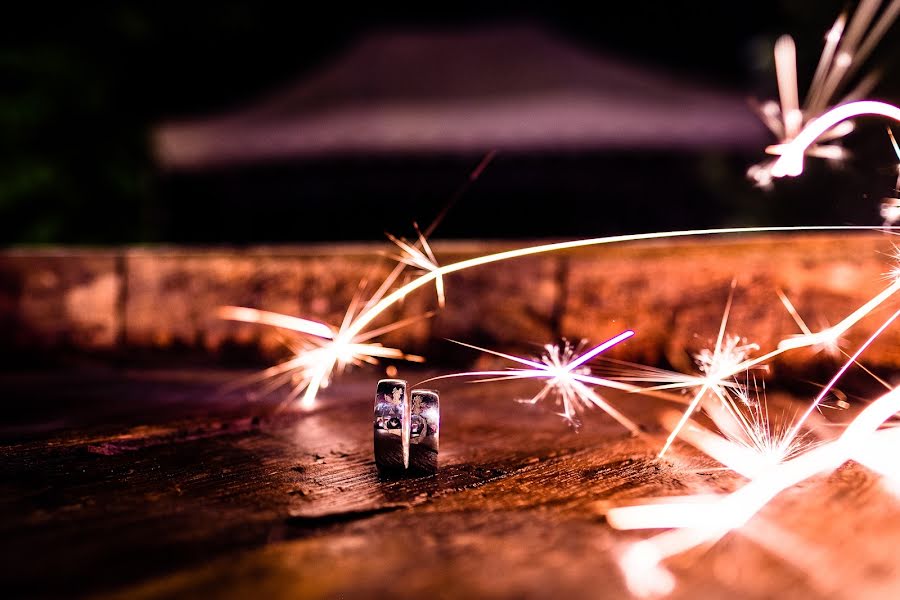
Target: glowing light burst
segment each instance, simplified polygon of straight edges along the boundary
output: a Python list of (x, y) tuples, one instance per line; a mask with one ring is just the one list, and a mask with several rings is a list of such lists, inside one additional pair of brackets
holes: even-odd
[(900, 409), (900, 390), (893, 390), (877, 399), (856, 417), (837, 440), (824, 443), (782, 463), (770, 467), (736, 491), (719, 497), (701, 496), (680, 498), (675, 501), (615, 508), (607, 512), (607, 520), (615, 529), (670, 529), (665, 532), (627, 547), (618, 560), (626, 581), (633, 594), (640, 596), (664, 595), (674, 591), (675, 577), (661, 564), (667, 559), (697, 547), (714, 543), (729, 533), (740, 528), (781, 492), (817, 474), (833, 470), (849, 460), (860, 459), (861, 463), (884, 464), (872, 459), (872, 449), (889, 450), (884, 456), (895, 456), (900, 447), (900, 441), (895, 428), (878, 429)]
[[(804, 435), (792, 436), (791, 424), (797, 419), (787, 419), (784, 415), (778, 420), (772, 418), (764, 386), (754, 381), (745, 383), (744, 390), (733, 392), (734, 398), (720, 405), (706, 408), (707, 413), (718, 428), (718, 432), (711, 431), (691, 420), (684, 427), (679, 437), (730, 470), (751, 479), (773, 466), (799, 454), (815, 444)], [(677, 420), (672, 416), (664, 416), (661, 420), (662, 426), (673, 428)]]
[(900, 246), (894, 244), (890, 256), (892, 260), (892, 266), (888, 271), (882, 274), (884, 279), (891, 282), (897, 281), (900, 277)]
[(485, 377), (475, 383), (511, 380), (545, 380), (544, 387), (531, 398), (520, 402), (534, 404), (555, 395), (563, 411), (558, 414), (574, 425), (578, 425), (577, 414), (580, 408), (599, 407), (634, 434), (640, 433), (639, 427), (600, 396), (591, 386), (603, 386), (631, 392), (639, 388), (614, 381), (594, 377), (586, 364), (603, 352), (633, 336), (635, 331), (627, 330), (622, 333), (600, 344), (580, 353), (567, 340), (561, 345), (548, 344), (543, 347), (545, 351), (538, 359), (532, 360), (463, 343), (461, 345), (517, 363), (528, 368), (512, 368), (505, 370), (464, 372), (432, 378), (427, 381), (452, 378)]
[[(804, 334), (789, 337), (781, 341), (775, 349), (758, 357), (750, 358), (748, 354), (759, 349), (757, 345), (744, 342), (739, 336), (726, 336), (726, 327), (732, 304), (735, 282), (733, 281), (721, 322), (717, 339), (713, 349), (704, 349), (695, 358), (702, 375), (692, 375), (639, 366), (625, 371), (625, 375), (615, 378), (619, 381), (635, 383), (655, 383), (652, 387), (639, 388), (644, 392), (683, 389), (696, 390), (687, 408), (673, 427), (659, 455), (663, 456), (686, 427), (695, 411), (702, 407), (726, 435), (734, 435), (735, 431), (746, 439), (758, 439), (761, 432), (769, 429), (759, 421), (764, 416), (756, 400), (750, 400), (748, 385), (740, 383), (739, 377), (756, 368), (765, 368), (766, 363), (787, 351), (803, 348), (836, 348), (842, 335), (900, 290), (900, 280), (895, 280), (892, 284), (835, 325), (814, 333), (801, 319), (797, 322)], [(884, 324), (868, 342), (859, 348), (850, 360), (822, 390), (818, 397), (790, 429), (785, 432), (779, 444), (771, 445), (772, 433), (768, 433), (767, 443), (756, 445), (755, 450), (768, 461), (783, 459), (794, 451), (794, 444), (811, 413), (818, 407), (850, 365), (856, 363), (860, 355), (888, 325)], [(786, 296), (780, 294), (789, 312), (799, 318)]]
[[(900, 315), (898, 310), (880, 326), (844, 364), (798, 419), (779, 435), (762, 439), (771, 453), (768, 457), (753, 446), (754, 453), (746, 453), (743, 446), (729, 442), (695, 425), (686, 428), (687, 438), (695, 447), (751, 480), (732, 494), (712, 498), (708, 495), (682, 497), (673, 502), (662, 498), (649, 504), (613, 508), (606, 513), (609, 524), (618, 529), (670, 529), (626, 548), (619, 561), (627, 584), (633, 593), (640, 596), (665, 595), (674, 590), (675, 578), (662, 564), (664, 560), (697, 547), (714, 543), (729, 533), (740, 528), (770, 501), (784, 490), (818, 473), (835, 469), (848, 460), (856, 460), (876, 471), (888, 473), (894, 483), (898, 482), (896, 469), (886, 458), (900, 452), (900, 438), (894, 429), (878, 429), (900, 409), (900, 390), (892, 390), (861, 411), (837, 440), (803, 448), (797, 442), (802, 426), (836, 382), (860, 356)], [(756, 422), (768, 426), (767, 419), (757, 415)]]
[[(681, 418), (672, 430), (659, 454), (662, 457), (685, 426), (693, 413), (710, 397), (719, 402), (733, 413), (739, 409), (735, 406), (738, 402), (748, 404), (746, 388), (735, 377), (758, 364), (748, 361), (749, 354), (759, 349), (759, 345), (746, 343), (740, 336), (726, 336), (726, 328), (732, 304), (736, 282), (733, 281), (713, 349), (704, 349), (694, 357), (701, 375), (687, 375), (659, 370), (646, 374), (620, 378), (622, 380), (637, 382), (662, 382), (646, 390), (697, 389)], [(714, 409), (706, 411), (714, 415), (718, 412)]]
[[(768, 101), (755, 106), (761, 120), (778, 139), (778, 143), (766, 148), (766, 153), (776, 156), (782, 155), (803, 129), (818, 119), (829, 107), (859, 99), (867, 95), (878, 78), (873, 75), (865, 77), (851, 90), (835, 102), (834, 99), (847, 85), (895, 20), (900, 9), (900, 0), (893, 0), (875, 20), (881, 1), (871, 0), (861, 3), (849, 22), (846, 14), (841, 14), (826, 35), (823, 49), (803, 104), (801, 105), (797, 74), (796, 49), (793, 38), (786, 34), (776, 41), (774, 52), (779, 101)], [(802, 152), (807, 155), (837, 162), (847, 157), (847, 151), (837, 142), (855, 129), (853, 123), (847, 121), (829, 126), (817, 137), (818, 142), (807, 145)], [(773, 178), (780, 176), (775, 169), (776, 161), (768, 161), (752, 166), (748, 171), (748, 176), (762, 186), (769, 186)]]
[(660, 424), (669, 431), (676, 432), (679, 439), (693, 446), (728, 469), (749, 478), (754, 477), (769, 467), (798, 454), (811, 445), (804, 433), (790, 439), (792, 421), (783, 416), (778, 419), (772, 419), (764, 387), (748, 374), (745, 382), (739, 383), (735, 380), (728, 382), (729, 386), (721, 388), (718, 394), (710, 394), (700, 407), (716, 426), (717, 430), (711, 430), (675, 411), (666, 411), (660, 418)]
[(865, 116), (879, 116), (900, 122), (900, 108), (884, 102), (863, 100), (841, 105), (830, 110), (809, 123), (795, 138), (780, 149), (780, 156), (771, 167), (770, 172), (773, 177), (798, 176), (803, 173), (804, 157), (810, 147), (833, 127), (838, 124), (849, 119)]
[(347, 367), (378, 363), (378, 359), (387, 359), (423, 362), (423, 357), (406, 353), (400, 349), (387, 347), (371, 340), (381, 335), (408, 325), (422, 317), (399, 320), (383, 327), (358, 333), (348, 333), (357, 318), (358, 299), (350, 306), (340, 327), (335, 327), (315, 321), (244, 307), (225, 306), (218, 309), (218, 316), (223, 319), (263, 324), (285, 329), (300, 335), (299, 340), (286, 342), (294, 354), (292, 358), (265, 370), (250, 381), (268, 381), (267, 389), (274, 389), (287, 383), (292, 388), (284, 402), (290, 402), (303, 395), (300, 408), (311, 408), (319, 389), (328, 387), (334, 375), (342, 373)]

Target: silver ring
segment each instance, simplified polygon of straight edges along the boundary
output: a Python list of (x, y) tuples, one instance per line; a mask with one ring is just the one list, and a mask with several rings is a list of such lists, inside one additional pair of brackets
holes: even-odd
[(409, 469), (420, 472), (433, 473), (437, 471), (438, 467), (440, 416), (439, 393), (434, 390), (414, 389), (411, 394), (410, 446), (409, 451)]
[(383, 379), (377, 383), (374, 416), (374, 450), (376, 466), (381, 471), (403, 471), (407, 469), (409, 462), (410, 417), (410, 403), (407, 391), (407, 381), (398, 379)]
[(379, 471), (395, 473), (409, 470), (418, 473), (435, 473), (438, 467), (440, 416), (439, 395), (437, 391), (414, 389), (409, 395), (407, 381), (398, 379), (383, 379), (377, 383), (374, 413), (374, 448), (375, 462)]

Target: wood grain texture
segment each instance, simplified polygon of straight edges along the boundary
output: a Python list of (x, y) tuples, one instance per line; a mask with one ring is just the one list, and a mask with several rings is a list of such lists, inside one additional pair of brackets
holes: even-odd
[[(3, 376), (0, 385), (9, 416), (0, 427), (3, 460), (0, 464), (0, 583), (7, 597), (89, 596), (106, 598), (245, 597), (310, 598), (423, 598), (626, 598), (614, 558), (624, 543), (647, 534), (613, 532), (602, 519), (602, 506), (649, 496), (733, 490), (741, 481), (680, 444), (663, 462), (654, 458), (663, 438), (656, 417), (673, 406), (638, 396), (610, 396), (617, 406), (644, 425), (647, 434), (634, 438), (601, 413), (587, 414), (583, 429), (576, 434), (546, 407), (518, 405), (511, 399), (535, 392), (529, 384), (443, 385), (442, 394), (441, 468), (436, 476), (390, 480), (378, 478), (372, 458), (372, 397), (377, 374), (369, 371), (339, 380), (310, 413), (278, 408), (277, 399), (253, 404), (241, 392), (221, 393), (221, 386), (240, 374), (186, 370), (169, 372), (113, 371)], [(900, 504), (863, 468), (849, 464), (832, 475), (811, 480), (781, 495), (742, 534), (729, 536), (715, 547), (670, 561), (679, 579), (676, 598), (884, 598), (900, 594), (900, 569), (893, 550), (900, 541)], [(768, 538), (781, 541), (774, 549), (759, 544)], [(400, 373), (412, 382), (427, 374)]]

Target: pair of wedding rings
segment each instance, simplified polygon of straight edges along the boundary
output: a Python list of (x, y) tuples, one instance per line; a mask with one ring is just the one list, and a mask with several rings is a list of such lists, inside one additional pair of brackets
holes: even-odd
[(398, 379), (383, 379), (377, 383), (374, 414), (374, 450), (376, 466), (380, 472), (400, 473), (405, 472), (427, 474), (436, 472), (438, 467), (440, 416), (439, 396), (436, 390), (414, 389), (409, 393), (407, 381)]

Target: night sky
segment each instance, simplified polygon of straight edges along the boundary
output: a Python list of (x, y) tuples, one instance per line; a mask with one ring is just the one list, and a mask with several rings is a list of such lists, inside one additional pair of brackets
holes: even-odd
[[(771, 48), (778, 35), (790, 32), (797, 40), (802, 81), (807, 81), (819, 54), (822, 37), (844, 4), (840, 2), (656, 2), (539, 7), (523, 3), (513, 9), (466, 3), (411, 9), (374, 4), (370, 10), (233, 0), (213, 7), (163, 2), (123, 2), (64, 8), (41, 2), (6, 9), (0, 33), (0, 244), (51, 243), (102, 244), (157, 242), (232, 244), (380, 238), (385, 227), (401, 233), (412, 220), (428, 221), (463, 183), (478, 158), (450, 157), (302, 161), (186, 176), (165, 175), (155, 164), (148, 145), (149, 128), (165, 119), (196, 117), (239, 106), (283, 84), (296, 81), (367, 33), (387, 29), (436, 29), (509, 22), (538, 24), (582, 47), (737, 92), (769, 99), (775, 92)], [(858, 156), (841, 171), (815, 166), (802, 181), (787, 182), (769, 194), (753, 188), (744, 178), (746, 167), (761, 157), (708, 153), (679, 154), (649, 153), (498, 157), (480, 181), (467, 191), (437, 234), (449, 237), (554, 237), (721, 224), (877, 223), (877, 199), (889, 193), (893, 183), (891, 156), (882, 124), (872, 123), (848, 142)], [(880, 65), (885, 74), (874, 96), (898, 99), (900, 36), (888, 34), (863, 72)], [(569, 200), (580, 210), (544, 219), (509, 219), (509, 207), (541, 207), (552, 198)], [(294, 201), (299, 189), (305, 193), (305, 202)]]

